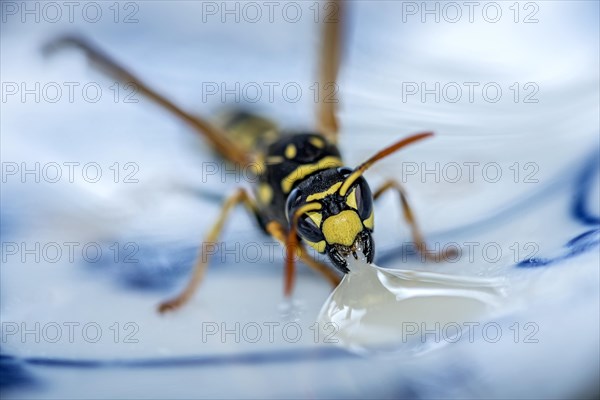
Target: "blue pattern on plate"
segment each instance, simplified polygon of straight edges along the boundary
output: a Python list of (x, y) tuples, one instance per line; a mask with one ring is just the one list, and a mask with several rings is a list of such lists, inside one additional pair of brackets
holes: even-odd
[(576, 189), (574, 205), (572, 209), (572, 215), (583, 224), (596, 225), (600, 224), (600, 216), (591, 214), (587, 208), (587, 204), (592, 187), (594, 178), (600, 171), (600, 153), (596, 150), (583, 167), (576, 183)]
[[(600, 170), (600, 154), (595, 153), (584, 165), (576, 181), (574, 200), (571, 210), (571, 214), (576, 220), (585, 225), (600, 225), (600, 217), (592, 214), (586, 205), (589, 200), (594, 181), (593, 180)], [(577, 255), (596, 247), (600, 244), (600, 229), (592, 229), (577, 236), (568, 241), (563, 247), (563, 253), (553, 258), (529, 258), (521, 261), (516, 265), (519, 267), (538, 267), (550, 265), (555, 263)]]
[(25, 369), (23, 360), (20, 360), (8, 355), (0, 354), (0, 390), (7, 390), (23, 386), (27, 386), (31, 387), (39, 384), (39, 381), (35, 378)]

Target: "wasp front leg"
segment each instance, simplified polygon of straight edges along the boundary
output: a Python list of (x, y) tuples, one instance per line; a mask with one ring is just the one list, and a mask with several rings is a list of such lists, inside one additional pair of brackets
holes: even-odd
[(414, 214), (408, 202), (406, 193), (402, 186), (395, 180), (388, 180), (373, 194), (375, 201), (384, 193), (390, 190), (395, 190), (399, 195), (404, 216), (410, 227), (413, 240), (418, 251), (429, 261), (436, 261), (434, 262), (446, 261), (450, 258), (453, 258), (457, 253), (455, 249), (451, 248), (445, 251), (439, 252), (434, 252), (428, 251), (424, 237), (415, 219)]
[(334, 288), (340, 283), (341, 279), (331, 268), (310, 256), (305, 246), (301, 243), (289, 244), (289, 232), (279, 223), (273, 221), (267, 224), (266, 229), (268, 233), (282, 244), (287, 246), (287, 255), (284, 284), (284, 292), (286, 296), (290, 296), (293, 290), (295, 278), (295, 260), (292, 254), (296, 251), (301, 260), (312, 269), (320, 273), (324, 278), (328, 280)]
[[(236, 205), (243, 204), (256, 216), (258, 212), (255, 203), (244, 189), (238, 189), (235, 194), (228, 198), (224, 204), (216, 222), (208, 233), (202, 245), (203, 248), (208, 244), (215, 244), (220, 236), (226, 220), (230, 212)], [(187, 285), (179, 295), (172, 299), (161, 303), (158, 308), (159, 312), (163, 313), (167, 311), (171, 311), (179, 308), (188, 302), (199, 286), (203, 279), (208, 265), (208, 256), (204, 254), (200, 254), (195, 264), (193, 272)]]

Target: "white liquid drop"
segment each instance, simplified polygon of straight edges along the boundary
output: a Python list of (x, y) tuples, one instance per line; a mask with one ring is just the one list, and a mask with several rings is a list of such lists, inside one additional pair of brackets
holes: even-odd
[(450, 275), (437, 273), (381, 268), (360, 259), (349, 258), (349, 272), (323, 305), (318, 320), (325, 335), (332, 332), (332, 324), (336, 331), (330, 337), (339, 344), (357, 351), (393, 350), (421, 352), (456, 340), (468, 326), (463, 324), (479, 321), (494, 312), (505, 297), (504, 280)]

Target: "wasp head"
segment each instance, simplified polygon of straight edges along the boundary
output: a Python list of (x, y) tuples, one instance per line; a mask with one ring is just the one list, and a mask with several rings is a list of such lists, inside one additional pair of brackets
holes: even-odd
[(344, 273), (349, 272), (347, 258), (351, 256), (357, 258), (364, 256), (369, 263), (373, 261), (374, 253), (374, 243), (372, 238), (373, 226), (373, 199), (371, 191), (365, 179), (361, 177), (352, 180), (351, 185), (344, 185), (353, 170), (349, 168), (334, 168), (321, 171), (309, 177), (298, 185), (289, 195), (286, 206), (287, 219), (291, 224), (293, 217), (297, 218), (297, 232), (304, 241), (320, 253), (327, 254), (336, 267)]

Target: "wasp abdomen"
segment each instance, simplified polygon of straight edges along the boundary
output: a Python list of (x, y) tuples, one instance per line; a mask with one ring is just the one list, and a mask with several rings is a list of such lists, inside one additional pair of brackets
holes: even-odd
[(279, 138), (279, 131), (277, 125), (272, 121), (268, 119), (246, 111), (236, 110), (222, 113), (217, 119), (217, 123), (228, 133), (229, 137), (247, 153), (254, 154), (274, 142)]

